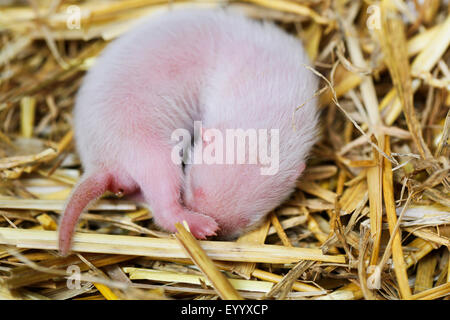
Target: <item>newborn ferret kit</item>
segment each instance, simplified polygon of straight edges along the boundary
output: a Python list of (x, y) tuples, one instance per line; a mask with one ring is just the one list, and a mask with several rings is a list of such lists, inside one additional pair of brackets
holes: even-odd
[[(192, 9), (170, 12), (144, 22), (111, 44), (104, 51), (86, 76), (77, 96), (74, 112), (75, 137), (79, 154), (85, 171), (66, 206), (59, 232), (61, 252), (67, 253), (76, 221), (87, 204), (107, 191), (141, 195), (151, 207), (154, 221), (167, 231), (175, 232), (175, 223), (186, 221), (193, 235), (201, 239), (210, 236), (235, 237), (259, 222), (270, 210), (274, 209), (293, 192), (297, 179), (305, 168), (306, 156), (316, 138), (317, 109), (314, 95), (317, 88), (317, 77), (304, 66), (309, 63), (305, 50), (299, 41), (270, 24), (262, 24), (245, 17), (219, 9), (213, 10)], [(181, 140), (183, 155), (178, 160), (173, 156), (177, 149), (173, 139), (175, 131), (186, 129), (194, 139)], [(277, 162), (270, 171), (264, 172), (263, 148), (271, 147), (270, 152)], [(230, 130), (244, 133), (243, 141), (229, 134)], [(265, 134), (252, 139), (251, 134), (256, 132)], [(194, 123), (199, 123), (202, 127), (195, 131)], [(226, 162), (219, 158), (219, 154), (225, 154)]]
[(450, 257), (449, 151), (450, 123), (449, 67), (450, 19), (445, 1), (405, 1), (405, 6), (387, 1), (372, 4), (361, 1), (231, 1), (226, 4), (151, 3), (135, 1), (82, 1), (76, 4), (48, 0), (24, 5), (19, 1), (3, 5), (0, 56), (0, 143), (2, 154), (0, 168), (0, 298), (163, 299), (168, 298), (279, 299), (449, 299)]

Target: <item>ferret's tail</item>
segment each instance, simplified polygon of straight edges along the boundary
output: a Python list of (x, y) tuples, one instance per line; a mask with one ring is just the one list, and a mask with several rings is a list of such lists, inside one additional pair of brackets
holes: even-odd
[(60, 224), (59, 231), (59, 250), (62, 255), (67, 255), (70, 249), (72, 237), (74, 232), (75, 226), (83, 210), (91, 201), (95, 200), (101, 196), (108, 190), (112, 180), (112, 175), (108, 172), (95, 172), (92, 174), (83, 176), (78, 184), (74, 189), (70, 198), (66, 205)]

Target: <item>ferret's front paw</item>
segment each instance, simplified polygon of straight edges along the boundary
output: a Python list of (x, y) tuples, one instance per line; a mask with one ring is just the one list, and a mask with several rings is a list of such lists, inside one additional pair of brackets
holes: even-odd
[(217, 223), (212, 217), (191, 211), (186, 215), (185, 219), (188, 224), (191, 233), (198, 239), (204, 239), (208, 236), (214, 236), (219, 229), (219, 225)]

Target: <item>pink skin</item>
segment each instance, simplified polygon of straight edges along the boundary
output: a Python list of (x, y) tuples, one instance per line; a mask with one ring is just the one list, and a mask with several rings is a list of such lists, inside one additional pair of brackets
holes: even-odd
[[(317, 88), (317, 79), (302, 65), (309, 63), (299, 41), (271, 25), (262, 25), (246, 18), (219, 10), (193, 10), (176, 11), (151, 18), (108, 46), (86, 76), (78, 94), (74, 111), (76, 144), (85, 172), (67, 203), (60, 225), (59, 242), (61, 254), (68, 255), (75, 226), (82, 211), (106, 191), (119, 192), (144, 198), (151, 208), (155, 222), (164, 229), (175, 232), (175, 223), (185, 220), (194, 236), (201, 239), (218, 234), (229, 238), (258, 223), (264, 215), (283, 201), (294, 188), (296, 180), (304, 168), (307, 154), (315, 140), (317, 117), (316, 100), (310, 100)], [(260, 176), (258, 165), (188, 165), (184, 176), (181, 166), (172, 162), (171, 153), (176, 142), (170, 140), (174, 129), (184, 128), (192, 132), (195, 120), (201, 120), (205, 128), (275, 128), (280, 130), (280, 159), (279, 172), (272, 176)], [(295, 115), (296, 130), (292, 129), (294, 108), (309, 100)]]

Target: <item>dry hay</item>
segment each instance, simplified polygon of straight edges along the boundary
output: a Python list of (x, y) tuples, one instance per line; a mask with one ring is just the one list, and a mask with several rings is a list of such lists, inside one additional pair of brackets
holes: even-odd
[[(271, 20), (303, 40), (314, 65), (308, 69), (323, 78), (320, 97), (323, 120), (323, 138), (315, 147), (307, 169), (291, 198), (273, 213), (261, 227), (234, 242), (196, 241), (181, 224), (175, 236), (159, 231), (152, 222), (151, 212), (139, 204), (107, 195), (83, 215), (74, 244), (76, 253), (66, 258), (57, 256), (56, 228), (61, 208), (82, 170), (74, 149), (71, 110), (76, 92), (85, 73), (108, 42), (127, 30), (141, 17), (158, 10), (188, 5), (193, 2), (154, 0), (99, 1), (35, 1), (3, 1), (0, 11), (0, 176), (0, 298), (29, 299), (224, 299), (448, 299), (450, 291), (449, 134), (450, 79), (449, 64), (450, 22), (448, 1), (409, 1), (245, 0), (220, 3), (259, 19)], [(196, 1), (199, 6), (219, 5), (211, 1)], [(78, 270), (81, 274), (79, 283), (72, 277)]]

